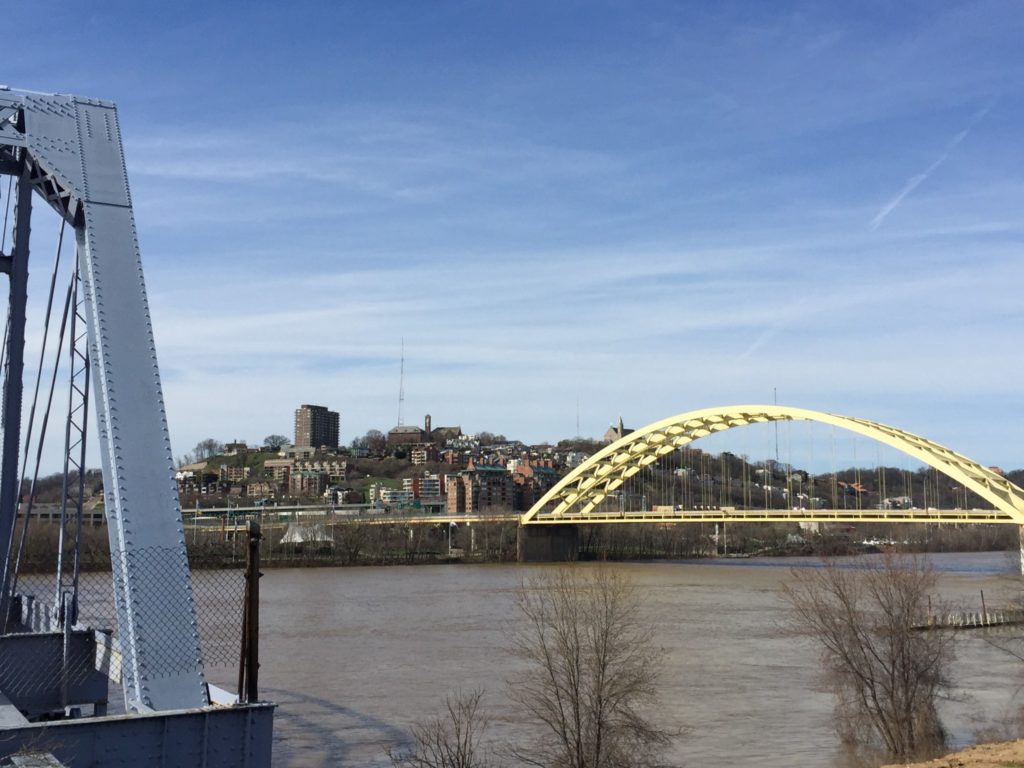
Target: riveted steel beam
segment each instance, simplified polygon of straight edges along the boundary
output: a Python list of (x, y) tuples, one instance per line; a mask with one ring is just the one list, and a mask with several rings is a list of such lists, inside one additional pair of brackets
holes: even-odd
[[(0, 90), (0, 172), (16, 159), (27, 190), (36, 192), (76, 229), (94, 397), (123, 664), (123, 681), (128, 708), (139, 712), (190, 708), (208, 704), (189, 569), (163, 399), (116, 108), (113, 103), (72, 96)], [(12, 262), (12, 291), (17, 261)]]
[(29, 238), (31, 226), (32, 188), (29, 182), (30, 171), (23, 163), (18, 181), (12, 252), (5, 265), (9, 280), (8, 331), (5, 348), (4, 374), (0, 416), (3, 426), (2, 448), (0, 448), (0, 555), (3, 559), (3, 569), (0, 575), (0, 626), (6, 627), (9, 607), (8, 581), (11, 571), (12, 544), (20, 494), (20, 478), (18, 473), (22, 402), (29, 249)]

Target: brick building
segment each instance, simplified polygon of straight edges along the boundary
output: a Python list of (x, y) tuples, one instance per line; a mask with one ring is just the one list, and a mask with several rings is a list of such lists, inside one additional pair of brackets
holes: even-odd
[(422, 443), (412, 447), (410, 451), (410, 460), (413, 465), (421, 465), (430, 462), (437, 462), (439, 459), (439, 452), (437, 446), (432, 443)]
[(249, 478), (251, 468), (244, 466), (221, 466), (219, 472), (219, 479), (223, 482), (227, 482), (236, 483)]
[(326, 473), (317, 471), (304, 470), (302, 471), (291, 471), (289, 479), (289, 491), (291, 495), (300, 496), (321, 496), (328, 484), (328, 477)]
[(503, 465), (479, 464), (470, 459), (465, 470), (446, 477), (447, 509), (449, 514), (477, 514), (489, 511), (510, 510), (514, 508), (516, 486), (511, 476)]
[(301, 461), (296, 461), (294, 466), (293, 471), (314, 471), (326, 473), (330, 482), (335, 483), (345, 481), (347, 473), (347, 462), (343, 460), (305, 460)]
[(339, 448), (340, 418), (338, 412), (330, 411), (324, 406), (303, 404), (295, 412), (295, 448), (316, 448), (323, 447), (335, 449)]
[(396, 426), (389, 431), (387, 437), (387, 444), (389, 448), (408, 447), (423, 442), (424, 433), (421, 428), (414, 426)]
[(278, 484), (270, 481), (255, 481), (247, 484), (244, 488), (244, 492), (246, 496), (254, 498), (265, 498), (273, 496), (279, 489)]
[(516, 488), (516, 509), (523, 511), (530, 509), (546, 492), (556, 484), (559, 478), (558, 472), (554, 469), (552, 460), (548, 459), (531, 460), (528, 456), (524, 456), (517, 464), (511, 475)]
[(264, 473), (270, 475), (278, 484), (287, 485), (289, 481), (290, 474), (295, 463), (295, 459), (283, 458), (269, 459), (264, 462)]
[(412, 492), (413, 498), (418, 499), (426, 497), (440, 497), (443, 493), (444, 476), (435, 474), (424, 473), (422, 476), (417, 476), (403, 479), (403, 489)]

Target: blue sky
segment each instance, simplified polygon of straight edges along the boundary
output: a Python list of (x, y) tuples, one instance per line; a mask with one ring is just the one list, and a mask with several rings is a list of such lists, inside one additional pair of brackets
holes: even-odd
[(689, 409), (740, 402), (778, 402), (871, 418), (923, 434), (988, 464), (1020, 467), (1024, 393), (1020, 348), (1024, 183), (1024, 48), (1024, 8), (1018, 2), (732, 3), (662, 2), (99, 2), (60, 7), (16, 0), (7, 14), (19, 31), (5, 41), (4, 82), (16, 88), (86, 94), (118, 102), (175, 452), (183, 453), (205, 436), (255, 441), (272, 432), (291, 434), (294, 407), (319, 402), (342, 412), (342, 440), (397, 422), (401, 339), (405, 346), (405, 420), (499, 432), (528, 441), (560, 439), (579, 431), (597, 437), (620, 415), (634, 427)]

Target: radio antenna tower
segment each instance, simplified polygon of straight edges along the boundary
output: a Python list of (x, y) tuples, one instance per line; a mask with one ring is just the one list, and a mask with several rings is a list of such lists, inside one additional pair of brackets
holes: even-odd
[(400, 382), (398, 408), (398, 415), (397, 426), (403, 426), (404, 385), (404, 337), (402, 337), (401, 342)]

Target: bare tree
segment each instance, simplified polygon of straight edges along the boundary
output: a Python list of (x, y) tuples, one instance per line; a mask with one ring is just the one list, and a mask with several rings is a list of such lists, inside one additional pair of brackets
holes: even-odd
[(263, 441), (263, 445), (272, 449), (278, 449), (289, 444), (289, 440), (286, 436), (278, 434), (272, 434), (265, 437)]
[(942, 750), (946, 737), (936, 710), (937, 699), (951, 688), (948, 673), (953, 653), (953, 635), (943, 630), (920, 630), (927, 616), (928, 595), (936, 586), (936, 573), (918, 557), (903, 555), (846, 567), (829, 560), (821, 568), (794, 570), (791, 581), (783, 587), (783, 594), (793, 610), (792, 624), (795, 630), (813, 637), (821, 647), (825, 673), (835, 692), (837, 731), (846, 744), (857, 748), (880, 749), (897, 759), (908, 759)]
[(218, 455), (223, 452), (224, 448), (222, 443), (212, 438), (208, 438), (199, 442), (193, 450), (193, 454), (196, 461), (201, 461), (212, 457)]
[(352, 448), (365, 449), (370, 455), (377, 455), (381, 454), (385, 451), (387, 442), (387, 436), (380, 431), (375, 429), (370, 429), (361, 437), (354, 438), (351, 444)]
[(512, 754), (526, 764), (546, 768), (624, 768), (655, 765), (658, 753), (669, 741), (669, 733), (654, 725), (643, 710), (654, 703), (660, 660), (647, 622), (643, 619), (638, 591), (622, 574), (604, 567), (584, 570), (569, 567), (528, 579), (518, 592), (519, 629), (514, 634), (513, 652), (527, 663), (523, 674), (509, 682), (510, 696), (538, 726), (538, 739), (511, 748)]
[(489, 721), (479, 708), (483, 691), (478, 689), (468, 693), (460, 692), (446, 697), (446, 711), (428, 720), (415, 723), (412, 727), (413, 746), (405, 750), (388, 749), (387, 753), (394, 768), (486, 768), (492, 764), (486, 749), (480, 742)]

